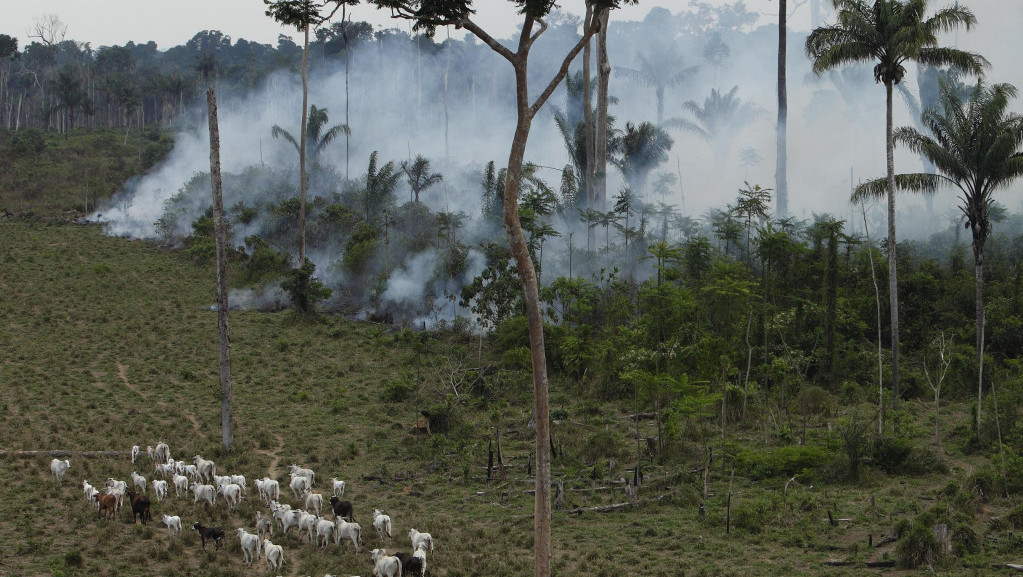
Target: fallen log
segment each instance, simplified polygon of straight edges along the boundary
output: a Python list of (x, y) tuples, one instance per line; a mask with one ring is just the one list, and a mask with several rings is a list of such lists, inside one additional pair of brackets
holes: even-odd
[(896, 566), (896, 561), (892, 560), (884, 560), (882, 561), (870, 561), (865, 563), (866, 567), (871, 568), (892, 568)]
[(580, 514), (584, 512), (607, 512), (626, 507), (646, 504), (660, 501), (670, 496), (670, 492), (654, 498), (633, 502), (626, 502), (609, 505), (598, 506), (594, 507), (582, 507), (566, 511), (566, 513), (576, 514)]
[(125, 456), (129, 455), (129, 451), (82, 451), (60, 450), (36, 450), (32, 451), (0, 451), (0, 458), (7, 457), (16, 457), (29, 458), (39, 456), (62, 457), (78, 456), (87, 457), (108, 457)]
[(655, 419), (657, 415), (657, 412), (650, 412), (646, 413), (638, 413), (630, 415), (617, 416), (616, 418), (621, 420), (636, 419), (641, 419), (648, 420)]
[(878, 542), (875, 546), (875, 549), (895, 542), (899, 539), (893, 536), (886, 536)]

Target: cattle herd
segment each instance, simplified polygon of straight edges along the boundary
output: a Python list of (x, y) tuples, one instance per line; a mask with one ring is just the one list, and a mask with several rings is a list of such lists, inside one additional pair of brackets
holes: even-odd
[[(254, 480), (255, 489), (269, 515), (257, 510), (251, 532), (245, 527), (233, 528), (241, 548), (243, 565), (257, 565), (262, 557), (268, 571), (281, 572), (288, 561), (283, 546), (272, 542), (271, 538), (284, 540), (293, 527), (296, 540), (326, 550), (331, 544), (342, 549), (349, 541), (357, 557), (363, 542), (361, 526), (356, 522), (353, 502), (343, 499), (347, 484), (342, 480), (332, 477), (329, 507), (324, 507), (324, 495), (314, 489), (316, 472), (292, 463), (288, 488), (303, 509), (294, 509), (290, 504), (281, 502), (280, 481), (266, 477)], [(187, 493), (192, 492), (194, 506), (208, 511), (217, 506), (218, 497), (231, 512), (247, 497), (248, 483), (244, 475), (218, 475), (215, 463), (196, 454), (190, 462), (174, 460), (167, 443), (159, 442), (155, 448), (148, 446), (145, 452), (154, 467), (151, 483), (136, 470), (131, 473), (131, 483), (110, 477), (98, 488), (86, 480), (81, 481), (84, 499), (106, 520), (115, 519), (118, 511), (126, 504), (131, 507), (133, 522), (145, 525), (151, 519), (153, 504), (147, 494), (150, 488), (157, 504), (173, 497), (187, 499)], [(391, 517), (374, 508), (372, 522), (380, 547), (369, 552), (375, 577), (426, 576), (427, 553), (433, 553), (433, 536), (411, 527), (408, 534), (412, 553), (397, 551), (390, 553), (384, 548), (393, 537)], [(213, 545), (214, 555), (221, 547), (225, 529), (196, 522), (190, 526), (199, 535), (202, 550), (207, 551), (207, 544)], [(182, 524), (181, 516), (164, 514), (161, 518), (171, 539), (181, 534)], [(51, 471), (54, 482), (60, 484), (71, 465), (70, 460), (52, 459)], [(141, 464), (142, 452), (136, 444), (130, 451), (133, 467)], [(273, 536), (276, 527), (279, 537)], [(326, 518), (328, 511), (333, 519)]]

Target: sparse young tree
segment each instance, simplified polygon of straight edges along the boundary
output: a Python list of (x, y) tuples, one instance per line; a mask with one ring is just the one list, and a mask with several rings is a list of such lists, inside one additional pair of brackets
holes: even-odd
[(940, 429), (940, 397), (943, 384), (952, 360), (952, 355), (950, 349), (952, 338), (946, 339), (944, 331), (940, 331), (930, 344), (937, 354), (937, 358), (933, 368), (933, 375), (925, 354), (923, 367), (927, 381), (934, 394), (934, 410), (936, 449), (936, 453), (940, 461), (942, 456)]

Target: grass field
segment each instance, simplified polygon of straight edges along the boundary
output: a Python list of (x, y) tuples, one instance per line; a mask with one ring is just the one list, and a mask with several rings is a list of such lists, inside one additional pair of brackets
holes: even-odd
[[(476, 358), (477, 341), (454, 332), (417, 333), (332, 317), (304, 321), (289, 313), (231, 312), (236, 449), (221, 457), (214, 284), (211, 271), (181, 254), (153, 244), (103, 236), (97, 227), (0, 221), (0, 450), (70, 450), (71, 467), (59, 488), (49, 479), (49, 456), (0, 458), (0, 530), (4, 537), (0, 575), (263, 575), (266, 565), (245, 568), (233, 528), (253, 526), (256, 510), (267, 511), (253, 495), (234, 513), (220, 501), (212, 512), (193, 507), (190, 497), (154, 503), (154, 524), (136, 527), (123, 510), (113, 522), (104, 521), (81, 499), (81, 480), (100, 485), (107, 477), (130, 478), (129, 446), (168, 442), (176, 459), (199, 454), (217, 461), (218, 471), (281, 478), (287, 501), (287, 465), (298, 462), (317, 471), (318, 489), (329, 493), (328, 477), (345, 478), (366, 543), (358, 556), (350, 548), (318, 550), (291, 534), (273, 540), (284, 545), (287, 575), (371, 574), (370, 550), (379, 544), (370, 524), (372, 508), (390, 513), (396, 529), (392, 543), (407, 551), (409, 527), (433, 533), (437, 547), (427, 564), (435, 576), (526, 575), (532, 572), (532, 485), (526, 471), (532, 439), (528, 374), (509, 372), (487, 382), (489, 394), (454, 393), (448, 383), (453, 369)], [(737, 576), (864, 575), (863, 562), (892, 559), (894, 546), (868, 547), (950, 493), (970, 495), (970, 475), (989, 462), (985, 456), (963, 456), (950, 437), (951, 472), (898, 478), (867, 469), (856, 482), (800, 479), (785, 490), (785, 475), (755, 480), (716, 466), (711, 471), (705, 517), (698, 513), (702, 495), (702, 447), (693, 447), (661, 465), (649, 465), (639, 504), (606, 512), (554, 512), (554, 575)], [(563, 453), (554, 462), (554, 478), (565, 480), (567, 510), (626, 502), (620, 487), (612, 483), (634, 462), (634, 421), (616, 418), (631, 411), (589, 400), (576, 387), (554, 382), (551, 406), (565, 417), (553, 428)], [(971, 523), (983, 550), (934, 571), (943, 575), (988, 574), (992, 562), (1014, 562), (1019, 542), (1002, 518), (1014, 503), (987, 496), (976, 500)], [(226, 550), (202, 553), (194, 530), (170, 539), (159, 522), (161, 514), (179, 514), (187, 528), (197, 521), (224, 527)], [(508, 469), (505, 480), (486, 481), (487, 448), (496, 424), (500, 425)], [(421, 410), (450, 410), (451, 435), (415, 435), (410, 431)], [(929, 443), (931, 407), (911, 402), (905, 411), (920, 443)], [(731, 432), (736, 447), (760, 447), (777, 442), (759, 427)], [(383, 402), (382, 392), (399, 385), (411, 390), (405, 403)], [(966, 419), (966, 407), (949, 407), (945, 430)], [(813, 423), (809, 434), (818, 440), (834, 437), (825, 421)], [(78, 451), (124, 450), (123, 457), (82, 457)], [(153, 468), (145, 457), (136, 468), (149, 479)], [(644, 421), (641, 436), (652, 436), (652, 422)], [(731, 515), (725, 518), (731, 484)]]

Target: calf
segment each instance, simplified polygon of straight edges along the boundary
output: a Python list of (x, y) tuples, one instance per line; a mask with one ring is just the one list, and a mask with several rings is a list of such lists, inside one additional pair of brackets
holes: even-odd
[(117, 506), (117, 496), (110, 494), (97, 495), (97, 499), (99, 506), (99, 510), (100, 514), (104, 515), (104, 518), (109, 520), (116, 514)]
[(167, 526), (168, 534), (172, 536), (177, 533), (180, 533), (181, 529), (181, 520), (179, 516), (173, 516), (163, 515), (162, 517), (163, 523)]
[(197, 522), (193, 525), (193, 529), (199, 533), (202, 543), (202, 548), (205, 552), (205, 545), (207, 540), (213, 540), (215, 544), (216, 550), (219, 550), (219, 542), (224, 538), (224, 533), (222, 529), (218, 527), (206, 527)]

